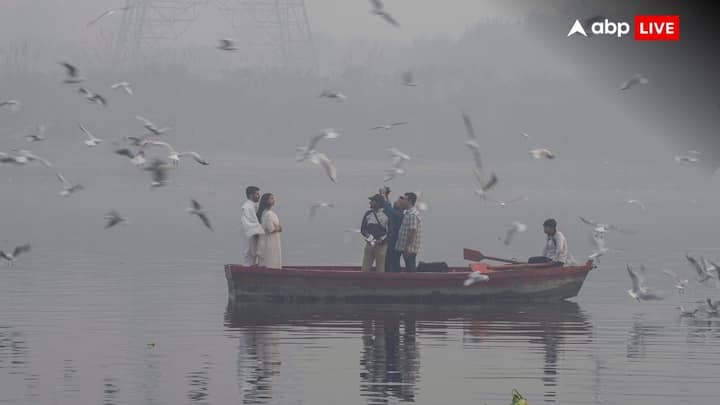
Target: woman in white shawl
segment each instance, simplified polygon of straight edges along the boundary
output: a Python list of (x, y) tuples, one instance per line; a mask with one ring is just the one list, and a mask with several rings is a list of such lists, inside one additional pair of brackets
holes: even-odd
[(258, 257), (259, 265), (268, 268), (282, 269), (282, 258), (280, 233), (282, 230), (279, 220), (272, 208), (275, 204), (275, 199), (274, 195), (270, 193), (266, 193), (261, 197), (258, 209), (257, 215), (261, 225), (266, 233), (260, 235), (258, 246)]

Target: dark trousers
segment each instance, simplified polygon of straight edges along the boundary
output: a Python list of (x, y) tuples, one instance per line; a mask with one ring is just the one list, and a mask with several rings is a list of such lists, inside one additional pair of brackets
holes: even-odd
[(386, 260), (385, 271), (388, 272), (400, 272), (400, 261), (401, 253), (394, 248), (394, 243), (390, 244), (390, 241), (389, 244), (386, 256)]
[(417, 254), (413, 253), (413, 254), (402, 253), (402, 257), (405, 265), (405, 271), (408, 272), (416, 272), (417, 269), (416, 264), (416, 258)]

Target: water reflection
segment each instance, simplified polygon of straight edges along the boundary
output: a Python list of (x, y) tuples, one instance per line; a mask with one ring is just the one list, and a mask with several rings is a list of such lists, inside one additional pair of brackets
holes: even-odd
[(202, 367), (199, 371), (195, 371), (187, 373), (187, 379), (191, 389), (188, 393), (188, 397), (191, 402), (195, 402), (203, 404), (207, 404), (206, 400), (208, 396), (209, 375), (209, 371), (211, 367), (211, 362), (206, 358), (209, 356), (203, 356), (207, 359), (203, 363)]
[(645, 314), (638, 314), (633, 317), (633, 324), (629, 332), (627, 348), (627, 359), (636, 359), (643, 358), (647, 355), (646, 351), (646, 347), (648, 344), (652, 344), (652, 340), (661, 337), (664, 326), (650, 323), (650, 322), (644, 319)]
[(343, 304), (327, 305), (245, 304), (228, 305), (226, 313), (226, 328), (237, 330), (242, 338), (239, 352), (238, 375), (245, 403), (267, 403), (271, 397), (273, 376), (280, 370), (273, 361), (276, 350), (275, 338), (269, 329), (281, 325), (290, 327), (336, 329), (341, 333), (348, 333), (348, 328), (357, 329), (360, 335), (360, 390), (368, 403), (383, 404), (398, 400), (402, 402), (420, 401), (417, 397), (417, 388), (420, 378), (420, 353), (418, 341), (442, 339), (459, 329), (464, 336), (463, 343), (472, 345), (490, 339), (497, 341), (525, 342), (531, 351), (536, 347), (543, 353), (542, 362), (534, 368), (541, 370), (546, 402), (555, 402), (557, 395), (559, 354), (568, 338), (591, 341), (592, 325), (576, 303), (563, 302), (551, 304), (513, 305), (470, 307), (459, 306), (347, 305)]

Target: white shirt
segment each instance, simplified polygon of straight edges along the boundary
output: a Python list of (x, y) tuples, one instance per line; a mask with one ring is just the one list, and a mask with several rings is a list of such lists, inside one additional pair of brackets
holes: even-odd
[(248, 200), (241, 206), (241, 221), (242, 227), (246, 237), (249, 238), (255, 235), (259, 235), (265, 233), (257, 217), (257, 207), (255, 202)]
[(568, 249), (566, 240), (564, 236), (560, 231), (556, 231), (553, 236), (548, 236), (545, 247), (543, 252), (543, 256), (547, 257), (554, 261), (559, 262), (566, 263), (568, 256)]

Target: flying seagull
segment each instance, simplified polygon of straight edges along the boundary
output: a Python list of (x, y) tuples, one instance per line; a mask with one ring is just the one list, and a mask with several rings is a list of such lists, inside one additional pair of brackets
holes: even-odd
[(480, 154), (480, 147), (477, 136), (475, 132), (474, 127), (470, 118), (468, 114), (464, 113), (463, 112), (462, 117), (466, 133), (469, 139), (464, 144), (471, 150), (475, 164), (475, 168), (478, 170), (482, 170), (482, 166)]
[(63, 189), (60, 193), (60, 195), (67, 197), (75, 193), (84, 189), (84, 186), (81, 184), (73, 184), (66, 179), (60, 172), (56, 172), (56, 176), (63, 185)]
[(498, 183), (498, 179), (494, 172), (490, 174), (490, 178), (486, 180), (483, 177), (481, 172), (474, 167), (473, 172), (479, 187), (474, 191), (477, 195), (483, 198), (486, 198), (486, 193)]
[(142, 169), (150, 172), (152, 180), (151, 187), (159, 187), (163, 186), (167, 184), (168, 171), (171, 167), (166, 164), (162, 159), (155, 158), (148, 166)]
[(381, 0), (370, 0), (373, 6), (373, 10), (371, 10), (371, 13), (379, 16), (385, 20), (392, 25), (399, 28), (400, 27), (397, 21), (385, 10)]
[(152, 122), (148, 119), (142, 116), (136, 116), (136, 120), (137, 119), (142, 122), (145, 129), (146, 129), (154, 135), (161, 135), (166, 132), (172, 129), (168, 127), (159, 128)]
[(142, 149), (137, 152), (134, 152), (128, 148), (122, 148), (124, 149), (119, 149), (115, 151), (116, 154), (128, 157), (135, 166), (139, 166), (143, 165), (146, 161), (145, 154)]
[(610, 224), (601, 224), (594, 220), (588, 219), (581, 216), (578, 218), (584, 223), (592, 227), (595, 232), (603, 234), (611, 230), (621, 233), (626, 234), (635, 234), (637, 231), (626, 230), (617, 226)]
[(235, 44), (234, 40), (229, 38), (219, 39), (219, 44), (217, 48), (224, 51), (237, 51), (238, 49)]
[(9, 107), (11, 112), (16, 112), (22, 107), (22, 103), (20, 101), (11, 99), (12, 100), (2, 101), (0, 103), (0, 108), (7, 107), (5, 106)]
[(638, 200), (632, 199), (627, 201), (628, 204), (632, 204), (636, 205), (641, 208), (641, 210), (645, 211), (646, 210), (646, 206), (640, 201)]
[(79, 72), (76, 66), (66, 62), (59, 63), (66, 69), (67, 76), (63, 83), (70, 84), (75, 84), (83, 82), (85, 78), (79, 75)]
[(314, 153), (314, 160), (312, 161), (317, 161), (324, 169), (328, 177), (333, 183), (337, 183), (338, 181), (336, 168), (333, 163), (325, 154), (318, 152)]
[(179, 164), (181, 157), (186, 156), (190, 156), (198, 163), (202, 165), (209, 165), (209, 162), (204, 159), (197, 153), (193, 151), (177, 152), (169, 143), (160, 141), (149, 141), (144, 145), (150, 145), (163, 146), (167, 148), (169, 152), (168, 159), (175, 165)]
[(402, 78), (402, 83), (403, 85), (413, 87), (418, 85), (418, 82), (414, 79), (414, 75), (412, 71), (408, 70), (403, 73)]
[(505, 245), (509, 245), (516, 234), (519, 233), (525, 232), (527, 230), (527, 226), (524, 224), (517, 221), (516, 220), (508, 230), (506, 234), (505, 238), (503, 242)]
[(643, 264), (641, 265), (639, 270), (632, 269), (630, 265), (626, 265), (628, 273), (632, 282), (632, 288), (626, 291), (628, 294), (639, 302), (646, 300), (657, 300), (662, 299), (662, 295), (660, 291), (656, 291), (650, 288), (645, 285), (645, 278), (646, 270)]
[[(336, 139), (339, 137), (339, 133), (336, 130), (329, 128), (321, 130), (318, 134), (313, 136), (310, 140), (307, 146), (299, 147), (295, 148), (299, 152), (297, 158), (297, 162), (301, 162), (309, 159), (314, 156), (316, 147), (320, 140), (327, 139)], [(312, 163), (319, 163), (319, 161), (315, 161)], [(317, 156), (314, 157), (317, 159)]]
[(386, 131), (387, 131), (397, 126), (399, 126), (407, 124), (407, 122), (392, 122), (394, 123), (379, 125), (375, 127), (369, 129), (372, 130), (378, 130), (382, 129)]
[(89, 131), (82, 123), (78, 123), (78, 125), (81, 130), (88, 138), (89, 139), (82, 141), (89, 147), (93, 147), (104, 141), (101, 139), (97, 138), (91, 133)]
[(342, 102), (348, 98), (342, 93), (338, 91), (326, 90), (324, 90), (319, 96), (319, 98), (325, 98), (334, 99), (338, 102)]
[(541, 158), (549, 159), (553, 159), (556, 157), (554, 153), (548, 149), (544, 148), (537, 148), (539, 149), (534, 149), (529, 152), (530, 155), (535, 159), (543, 159)]
[(43, 124), (41, 124), (36, 126), (35, 132), (25, 135), (24, 137), (27, 142), (36, 142), (43, 141), (47, 139), (44, 135), (46, 131), (46, 126)]
[(485, 274), (483, 274), (477, 271), (473, 271), (468, 275), (467, 279), (464, 280), (463, 285), (467, 287), (478, 282), (485, 282), (489, 280), (489, 276)]
[(691, 264), (696, 273), (698, 284), (702, 283), (710, 279), (711, 277), (710, 273), (707, 271), (707, 267), (704, 264), (704, 260), (702, 260), (703, 263), (699, 262), (698, 260), (686, 253), (685, 257), (687, 261)]
[(205, 226), (209, 229), (212, 230), (210, 222), (207, 216), (207, 213), (199, 203), (195, 199), (191, 199), (191, 207), (187, 209), (187, 212), (200, 218)]
[(85, 97), (85, 99), (89, 102), (96, 103), (102, 106), (107, 106), (107, 101), (104, 97), (99, 94), (95, 93), (84, 87), (82, 87), (77, 90)]
[(675, 156), (674, 159), (676, 163), (681, 164), (693, 164), (698, 162), (699, 160), (698, 158), (691, 156)]
[(87, 27), (89, 27), (95, 24), (105, 17), (112, 15), (120, 11), (126, 11), (134, 7), (134, 5), (129, 5), (124, 7), (115, 9), (111, 9), (103, 12), (99, 16), (92, 20), (87, 23)]
[(392, 162), (392, 166), (385, 171), (386, 175), (384, 181), (385, 182), (391, 180), (397, 176), (397, 175), (401, 175), (406, 173), (404, 165), (407, 161), (411, 160), (411, 157), (405, 153), (394, 147), (387, 149), (387, 151), (391, 153)]
[(120, 215), (117, 211), (113, 210), (112, 210), (106, 214), (104, 218), (106, 219), (106, 223), (105, 228), (106, 229), (110, 228), (120, 223), (125, 223), (126, 219)]
[(44, 158), (39, 156), (28, 150), (17, 150), (18, 155), (14, 158), (22, 163), (20, 164), (29, 163), (27, 162), (37, 161), (44, 165), (45, 167), (52, 168), (53, 166), (48, 160)]
[(7, 260), (8, 266), (12, 266), (16, 260), (17, 256), (26, 252), (29, 252), (31, 248), (31, 244), (26, 244), (15, 247), (12, 252), (8, 252), (0, 251), (0, 258)]
[(634, 86), (641, 84), (646, 84), (648, 83), (648, 79), (640, 73), (636, 73), (636, 74), (632, 76), (632, 77), (621, 84), (620, 89), (622, 91), (626, 90)]
[(133, 95), (133, 91), (130, 83), (126, 81), (122, 81), (114, 84), (110, 86), (111, 89), (116, 90), (120, 89), (124, 90), (127, 94), (132, 95)]
[(603, 255), (609, 251), (605, 244), (604, 233), (594, 232), (591, 235), (591, 242), (594, 247), (594, 249), (588, 257), (588, 259), (595, 260), (599, 262), (599, 257)]
[(718, 314), (720, 303), (720, 301), (715, 301), (713, 302), (710, 298), (706, 298), (707, 307), (706, 312), (711, 315), (714, 315)]
[(333, 204), (322, 201), (317, 201), (311, 205), (309, 213), (309, 217), (310, 219), (314, 219), (319, 208), (331, 208), (335, 206)]
[(684, 306), (680, 305), (681, 306), (676, 307), (679, 311), (681, 316), (686, 317), (693, 317), (698, 312), (699, 308), (696, 308), (693, 310), (686, 309)]
[(688, 285), (689, 281), (690, 280), (684, 279), (680, 279), (680, 277), (676, 273), (671, 270), (667, 269), (663, 269), (663, 273), (671, 277), (675, 282), (674, 286), (678, 292), (680, 294), (684, 294), (686, 286)]

